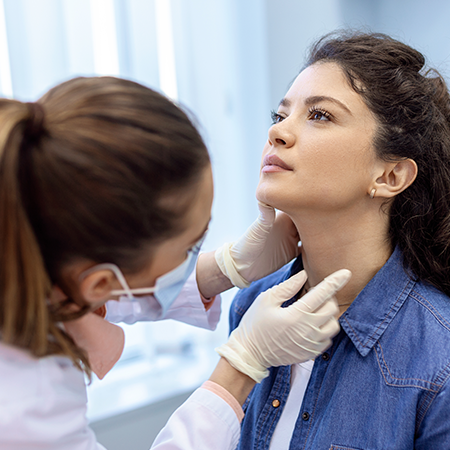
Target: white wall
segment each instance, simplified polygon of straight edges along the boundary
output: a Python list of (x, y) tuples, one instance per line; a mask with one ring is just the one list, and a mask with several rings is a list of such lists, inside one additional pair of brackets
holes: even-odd
[(264, 0), (266, 13), (266, 22), (265, 26), (266, 32), (267, 51), (270, 97), (271, 108), (276, 109), (279, 102), (287, 91), (289, 86), (301, 69), (304, 61), (307, 48), (317, 38), (341, 25), (341, 13), (339, 0), (323, 0), (319, 2), (313, 2), (301, 0)]
[(191, 109), (197, 116), (212, 156), (216, 189), (213, 210), (213, 221), (227, 224), (226, 229), (213, 225), (204, 247), (214, 246), (229, 239), (236, 239), (256, 217), (257, 211), (254, 196), (259, 174), (259, 160), (269, 120), (268, 83), (264, 38), (265, 32), (263, 4), (258, 0), (248, 0), (244, 2), (237, 0), (173, 0), (175, 39), (177, 43), (177, 71), (179, 75), (179, 102)]
[(379, 0), (375, 1), (367, 0), (341, 0), (341, 10), (344, 23), (354, 26), (367, 24), (375, 31), (388, 34), (410, 45), (423, 53), (427, 58), (429, 65), (447, 74), (446, 78), (450, 80), (450, 3), (436, 0), (423, 1), (419, 0)]

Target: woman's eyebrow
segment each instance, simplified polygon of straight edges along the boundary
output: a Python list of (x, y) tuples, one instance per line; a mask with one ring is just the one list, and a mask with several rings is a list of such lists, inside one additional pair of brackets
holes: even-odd
[(326, 96), (312, 96), (305, 99), (304, 104), (307, 106), (312, 106), (318, 103), (323, 102), (329, 102), (333, 103), (341, 108), (349, 114), (352, 115), (352, 114), (349, 108), (343, 103), (339, 100), (335, 98)]
[[(349, 114), (352, 115), (350, 109), (343, 103), (337, 99), (327, 96), (310, 96), (303, 101), (306, 106), (312, 106), (318, 103), (326, 101), (333, 103), (340, 107)], [(292, 103), (289, 99), (283, 98), (279, 103), (279, 107), (281, 106), (286, 107), (290, 107)]]
[(279, 106), (289, 107), (291, 105), (291, 101), (285, 98), (284, 98), (279, 102)]

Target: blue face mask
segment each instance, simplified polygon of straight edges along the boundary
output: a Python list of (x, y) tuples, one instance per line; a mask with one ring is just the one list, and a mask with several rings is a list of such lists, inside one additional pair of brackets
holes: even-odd
[(155, 318), (161, 319), (165, 316), (175, 300), (178, 296), (187, 280), (194, 270), (201, 247), (206, 236), (203, 236), (188, 252), (188, 256), (183, 263), (171, 271), (157, 278), (156, 282), (154, 287), (131, 289), (120, 269), (115, 264), (106, 263), (97, 265), (84, 273), (83, 277), (95, 271), (107, 269), (112, 271), (115, 274), (123, 289), (111, 291), (111, 295), (120, 297), (120, 301), (139, 301), (143, 297), (135, 297), (135, 295), (153, 294), (159, 305), (161, 311), (155, 311)]

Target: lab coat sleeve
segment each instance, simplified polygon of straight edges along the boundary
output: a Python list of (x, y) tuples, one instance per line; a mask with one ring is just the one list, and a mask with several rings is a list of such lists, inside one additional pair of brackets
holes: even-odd
[(153, 444), (150, 450), (234, 450), (238, 443), (240, 435), (240, 424), (235, 412), (227, 402), (213, 392), (203, 388), (199, 388), (189, 397), (187, 401), (176, 410), (159, 434)]
[[(205, 306), (202, 301), (196, 280), (195, 270), (185, 284), (181, 292), (169, 310), (164, 319), (171, 319), (183, 322), (198, 327), (213, 330), (215, 329), (220, 318), (221, 310), (221, 301), (220, 296), (216, 296), (213, 305), (206, 311)], [(121, 322), (132, 324), (138, 321), (154, 321), (159, 320), (154, 315), (154, 305), (152, 305), (156, 301), (153, 296), (141, 297), (138, 301), (129, 302), (125, 301), (110, 301), (106, 303), (107, 311), (105, 319), (115, 323)]]

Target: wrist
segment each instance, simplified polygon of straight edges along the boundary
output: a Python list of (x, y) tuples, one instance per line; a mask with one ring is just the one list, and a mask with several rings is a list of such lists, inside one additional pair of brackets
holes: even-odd
[(219, 385), (228, 391), (239, 403), (242, 406), (256, 383), (253, 379), (234, 368), (223, 356), (219, 361), (214, 371), (209, 380)]
[(214, 254), (216, 252), (212, 251), (207, 253), (202, 253), (199, 257), (197, 264), (196, 275), (197, 283), (200, 294), (207, 299), (211, 298), (233, 287), (233, 285), (229, 279), (222, 272), (217, 264)]

